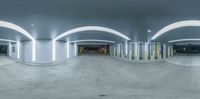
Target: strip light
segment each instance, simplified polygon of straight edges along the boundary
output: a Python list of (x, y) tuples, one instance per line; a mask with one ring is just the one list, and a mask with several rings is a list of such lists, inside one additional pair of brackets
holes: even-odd
[(175, 40), (167, 41), (170, 43), (180, 42), (189, 41), (200, 41), (200, 39), (179, 39)]
[(20, 48), (21, 50), (20, 46), (21, 48), (21, 44), (18, 40), (17, 45), (17, 49), (18, 53), (17, 54), (17, 58), (20, 59)]
[(70, 43), (74, 43), (85, 42), (102, 42), (111, 43), (115, 43), (115, 41), (104, 40), (94, 39), (89, 39), (85, 40), (82, 40), (70, 41)]
[(32, 40), (32, 61), (36, 61), (36, 40), (34, 40), (36, 39)]
[(35, 46), (35, 39), (29, 34), (31, 33), (29, 33), (24, 29), (19, 26), (9, 22), (1, 21), (0, 22), (0, 27), (11, 29), (16, 31), (24, 35), (30, 39), (31, 39), (33, 43), (32, 44), (32, 61), (35, 61), (35, 55), (36, 51), (35, 53), (36, 50), (36, 46), (35, 48), (36, 44)]
[(53, 42), (52, 47), (52, 53), (53, 51), (52, 56), (53, 54), (52, 59), (54, 61), (56, 61), (56, 55), (55, 57), (56, 53), (56, 43), (55, 45), (56, 41), (54, 39), (53, 41), (52, 44)]
[(172, 30), (179, 28), (191, 26), (200, 26), (200, 21), (198, 20), (185, 20), (187, 21), (182, 21), (171, 24), (165, 27), (155, 34), (151, 39), (151, 40), (155, 40), (156, 39), (160, 36)]
[(69, 53), (70, 55), (69, 51), (70, 53), (69, 49), (70, 50), (69, 48), (70, 44), (71, 43), (67, 42), (67, 58), (71, 57), (70, 56)]
[(110, 45), (107, 43), (78, 43), (78, 45)]

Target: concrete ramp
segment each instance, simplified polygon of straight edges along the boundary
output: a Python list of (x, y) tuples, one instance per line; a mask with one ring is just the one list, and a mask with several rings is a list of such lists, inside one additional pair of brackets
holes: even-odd
[(178, 65), (185, 66), (200, 66), (200, 55), (177, 55), (179, 56), (175, 56), (170, 58), (165, 59), (167, 62)]

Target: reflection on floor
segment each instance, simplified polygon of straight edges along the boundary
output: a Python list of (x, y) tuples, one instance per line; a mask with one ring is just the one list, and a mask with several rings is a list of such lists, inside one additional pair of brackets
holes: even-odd
[(173, 65), (166, 62), (162, 61), (155, 63), (134, 63), (121, 60), (115, 59), (109, 56), (92, 56), (83, 55), (70, 60), (65, 63), (56, 66), (42, 67), (37, 67), (27, 66), (15, 63), (5, 64), (0, 65), (0, 99), (103, 99), (167, 99), (200, 99), (200, 67), (190, 67)]
[(200, 66), (200, 54), (195, 54), (197, 55), (193, 54), (186, 54), (188, 55), (185, 54), (183, 55), (179, 55), (166, 59), (167, 62), (178, 65), (185, 66)]

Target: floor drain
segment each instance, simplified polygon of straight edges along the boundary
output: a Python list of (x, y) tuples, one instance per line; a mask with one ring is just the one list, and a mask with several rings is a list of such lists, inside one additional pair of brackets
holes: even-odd
[(97, 95), (100, 97), (104, 97), (108, 95), (105, 95), (101, 94), (103, 95)]

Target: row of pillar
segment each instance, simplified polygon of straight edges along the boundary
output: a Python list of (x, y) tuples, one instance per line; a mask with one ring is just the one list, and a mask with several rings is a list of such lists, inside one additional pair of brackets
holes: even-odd
[(136, 61), (143, 60), (158, 60), (164, 58), (170, 57), (173, 56), (173, 47), (172, 45), (164, 44), (153, 42), (124, 42), (126, 43), (114, 44), (116, 45), (111, 45), (110, 50), (111, 55), (117, 57), (125, 59), (134, 60), (138, 60)]

